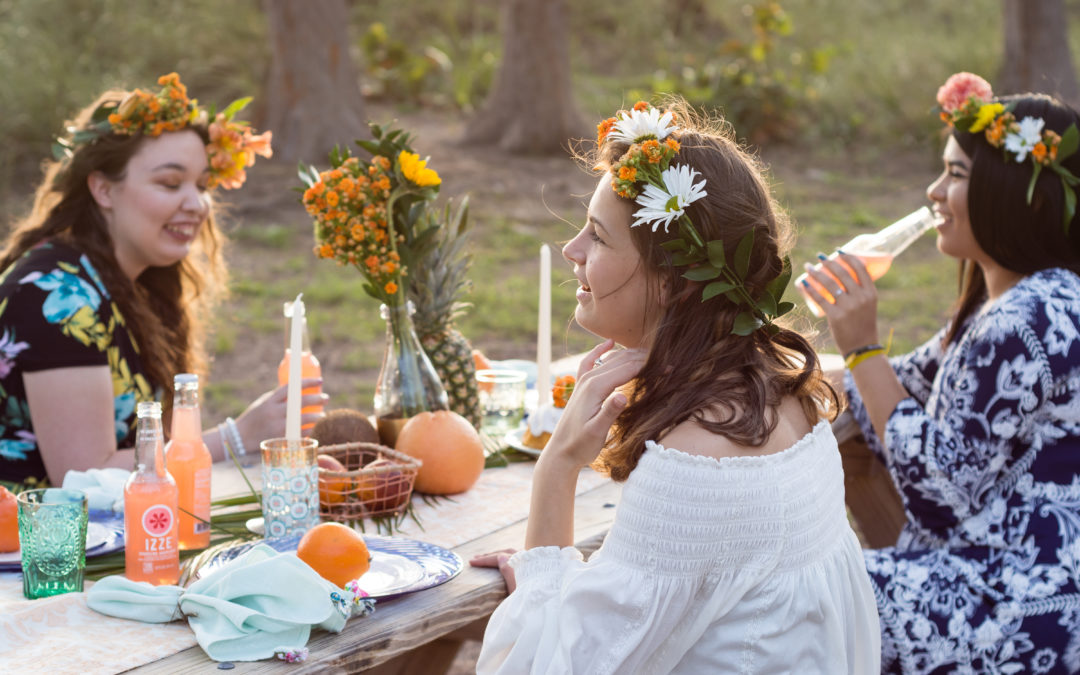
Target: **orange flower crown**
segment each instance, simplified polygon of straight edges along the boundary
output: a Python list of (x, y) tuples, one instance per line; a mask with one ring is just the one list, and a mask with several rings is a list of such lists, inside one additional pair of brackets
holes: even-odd
[(953, 74), (938, 91), (939, 116), (948, 127), (972, 134), (983, 132), (986, 140), (992, 147), (1001, 149), (1006, 160), (1021, 163), (1030, 158), (1034, 170), (1027, 192), (1027, 204), (1032, 204), (1035, 183), (1044, 167), (1059, 175), (1065, 198), (1064, 229), (1067, 235), (1076, 210), (1077, 195), (1075, 189), (1080, 180), (1061, 163), (1076, 152), (1080, 143), (1080, 132), (1075, 124), (1070, 125), (1062, 135), (1046, 128), (1044, 119), (1028, 116), (1018, 121), (1012, 112), (1012, 106), (992, 101), (993, 95), (990, 84), (978, 75), (967, 72)]
[(188, 97), (186, 89), (175, 72), (157, 78), (161, 88), (157, 93), (136, 89), (121, 101), (105, 103), (93, 112), (89, 126), (83, 129), (67, 128), (72, 137), (58, 139), (53, 146), (53, 154), (59, 160), (71, 157), (78, 145), (90, 143), (110, 134), (155, 136), (183, 129), (190, 124), (208, 124), (209, 142), (206, 146), (210, 175), (209, 188), (238, 189), (246, 179), (246, 168), (253, 165), (256, 155), (268, 158), (272, 156), (270, 130), (255, 136), (247, 122), (235, 120), (234, 116), (250, 102), (250, 97), (236, 100), (220, 112), (199, 107), (197, 100)]
[(558, 408), (565, 408), (572, 394), (576, 384), (576, 378), (572, 375), (565, 375), (557, 378), (552, 389), (553, 401), (554, 406)]

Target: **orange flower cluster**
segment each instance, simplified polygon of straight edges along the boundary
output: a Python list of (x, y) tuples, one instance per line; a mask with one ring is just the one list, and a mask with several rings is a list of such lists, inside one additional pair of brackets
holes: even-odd
[(655, 139), (651, 139), (633, 144), (613, 167), (612, 187), (619, 196), (630, 199), (636, 198), (643, 188), (641, 184), (651, 177), (657, 178), (679, 151), (681, 146), (676, 139), (669, 137), (662, 142)]
[(108, 117), (109, 125), (116, 134), (133, 135), (140, 132), (146, 135), (155, 136), (168, 131), (175, 131), (186, 127), (197, 113), (195, 102), (188, 98), (186, 87), (180, 81), (176, 72), (158, 78), (158, 84), (162, 85), (162, 89), (156, 94), (136, 89), (125, 98)]
[(211, 175), (208, 184), (210, 188), (220, 185), (227, 190), (240, 187), (246, 179), (246, 168), (254, 164), (256, 154), (269, 159), (272, 155), (271, 140), (273, 132), (267, 131), (256, 136), (246, 123), (234, 121), (224, 113), (218, 113), (209, 127), (210, 142), (207, 146), (207, 156), (211, 171)]
[(567, 375), (556, 378), (552, 391), (554, 406), (558, 408), (565, 408), (576, 384), (576, 378), (572, 375)]
[(401, 279), (405, 272), (390, 237), (387, 225), (387, 208), (391, 190), (391, 162), (387, 157), (376, 155), (367, 164), (354, 157), (349, 157), (331, 170), (320, 172), (320, 179), (304, 192), (302, 200), (307, 211), (315, 220), (316, 256), (334, 260), (341, 265), (351, 265), (359, 268), (377, 292), (385, 300), (399, 292)]

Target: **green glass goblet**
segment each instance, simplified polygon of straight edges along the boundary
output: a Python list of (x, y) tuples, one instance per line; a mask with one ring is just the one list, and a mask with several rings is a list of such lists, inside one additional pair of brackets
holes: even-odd
[(58, 488), (47, 488), (22, 492), (17, 496), (18, 508), (18, 520), (23, 578), (23, 593), (26, 598), (33, 599), (83, 590), (88, 513), (87, 495), (82, 491)]

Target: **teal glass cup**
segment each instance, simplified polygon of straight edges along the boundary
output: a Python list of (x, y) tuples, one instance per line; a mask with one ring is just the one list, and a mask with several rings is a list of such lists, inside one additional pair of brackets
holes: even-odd
[(88, 519), (87, 495), (82, 491), (58, 488), (28, 490), (17, 495), (19, 532), (24, 595), (28, 600), (84, 590), (85, 553)]

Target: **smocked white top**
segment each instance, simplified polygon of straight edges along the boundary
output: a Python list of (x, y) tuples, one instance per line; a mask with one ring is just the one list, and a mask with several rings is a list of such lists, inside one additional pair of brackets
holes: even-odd
[(824, 421), (787, 450), (766, 456), (717, 459), (689, 454), (649, 441), (639, 464), (625, 484), (615, 520), (601, 548), (586, 563), (576, 548), (541, 547), (519, 552), (510, 559), (519, 587), (494, 611), (487, 628), (477, 668), (478, 673), (620, 674), (707, 673), (879, 673), (880, 638), (876, 605), (859, 544), (847, 520), (840, 456), (830, 425)]

